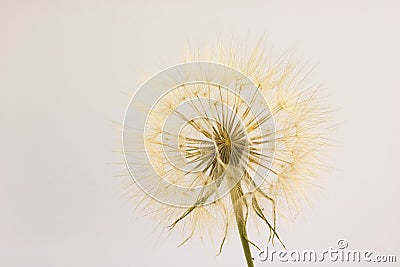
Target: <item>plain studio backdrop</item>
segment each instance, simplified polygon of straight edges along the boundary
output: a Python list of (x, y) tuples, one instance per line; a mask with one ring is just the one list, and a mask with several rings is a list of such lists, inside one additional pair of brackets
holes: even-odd
[[(0, 266), (245, 266), (244, 257), (237, 236), (231, 237), (220, 256), (204, 242), (195, 240), (178, 249), (179, 234), (166, 238), (153, 231), (155, 223), (151, 217), (143, 217), (135, 211), (135, 203), (124, 195), (124, 179), (117, 176), (124, 173), (120, 133), (124, 113), (132, 94), (148, 76), (168, 66), (182, 62), (185, 46), (200, 48), (214, 43), (218, 36), (236, 36), (239, 41), (246, 41), (247, 36), (260, 37), (266, 36), (267, 44), (279, 53), (292, 49), (299, 58), (308, 60), (316, 66), (312, 79), (323, 84), (331, 105), (337, 109), (334, 118), (339, 125), (335, 134), (338, 146), (332, 152), (330, 164), (334, 167), (322, 180), (320, 192), (311, 194), (312, 203), (293, 219), (284, 222), (278, 227), (289, 249), (311, 249), (320, 250), (335, 247), (338, 238), (345, 238), (352, 249), (368, 249), (377, 254), (397, 254), (400, 235), (399, 195), (400, 107), (399, 102), (400, 22), (398, 1), (153, 1), (21, 1), (0, 1)], [(256, 262), (258, 266), (267, 266), (272, 263)]]

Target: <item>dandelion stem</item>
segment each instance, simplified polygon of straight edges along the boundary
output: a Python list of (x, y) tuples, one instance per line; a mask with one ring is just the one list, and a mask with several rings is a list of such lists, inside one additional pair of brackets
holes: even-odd
[(244, 206), (243, 193), (240, 183), (237, 183), (234, 187), (230, 193), (232, 203), (234, 210), (236, 222), (238, 228), (239, 234), (241, 241), (242, 246), (248, 267), (254, 267), (253, 259), (251, 253), (249, 243), (247, 236), (246, 225), (246, 220), (243, 211)]

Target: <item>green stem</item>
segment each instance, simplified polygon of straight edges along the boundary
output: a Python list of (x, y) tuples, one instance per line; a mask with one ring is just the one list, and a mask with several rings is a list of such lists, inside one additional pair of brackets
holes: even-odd
[(244, 202), (243, 201), (243, 192), (240, 183), (237, 183), (234, 187), (230, 193), (232, 203), (234, 210), (236, 222), (240, 237), (242, 246), (248, 267), (254, 267), (253, 259), (251, 253), (248, 238), (247, 239), (246, 222), (245, 217), (243, 211)]

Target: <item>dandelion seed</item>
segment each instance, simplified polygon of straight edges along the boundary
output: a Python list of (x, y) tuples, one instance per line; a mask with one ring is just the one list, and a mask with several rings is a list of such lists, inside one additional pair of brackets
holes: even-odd
[(126, 113), (123, 138), (126, 163), (135, 183), (148, 195), (143, 199), (144, 207), (157, 206), (156, 211), (163, 210), (167, 211), (159, 222), (171, 230), (180, 225), (189, 232), (180, 245), (184, 244), (198, 232), (205, 229), (218, 228), (222, 230), (219, 252), (221, 252), (231, 224), (236, 224), (248, 267), (254, 265), (249, 245), (259, 248), (250, 239), (247, 233), (249, 216), (254, 216), (270, 230), (269, 241), (277, 240), (284, 246), (281, 238), (278, 234), (276, 222), (278, 207), (296, 205), (303, 194), (300, 186), (316, 177), (315, 170), (321, 165), (319, 152), (326, 143), (324, 129), (326, 111), (319, 103), (317, 86), (306, 87), (305, 83), (307, 74), (289, 57), (280, 59), (275, 65), (257, 48), (250, 56), (241, 58), (233, 54), (236, 49), (220, 50), (216, 58), (202, 58), (198, 56), (192, 61), (166, 69), (149, 79), (134, 95)]

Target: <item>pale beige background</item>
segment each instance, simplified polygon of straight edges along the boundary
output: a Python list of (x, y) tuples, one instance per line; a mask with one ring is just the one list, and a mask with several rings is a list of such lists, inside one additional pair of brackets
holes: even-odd
[[(338, 238), (346, 238), (353, 249), (369, 249), (382, 254), (397, 254), (400, 235), (399, 194), (400, 109), (399, 100), (400, 25), (398, 1), (113, 1), (0, 1), (0, 266), (243, 266), (243, 256), (237, 238), (232, 238), (221, 256), (215, 257), (216, 252), (197, 241), (177, 249), (178, 238), (160, 239), (152, 231), (153, 224), (144, 219), (135, 220), (134, 204), (127, 201), (122, 192), (122, 179), (112, 177), (122, 173), (123, 166), (114, 164), (121, 162), (120, 125), (131, 94), (147, 76), (169, 65), (179, 63), (188, 39), (195, 48), (215, 39), (218, 34), (259, 37), (266, 34), (269, 44), (279, 51), (295, 48), (299, 56), (317, 65), (313, 78), (324, 82), (331, 104), (338, 108), (336, 118), (341, 124), (337, 131), (338, 147), (333, 153), (331, 162), (337, 169), (328, 175), (320, 194), (314, 196), (313, 206), (305, 208), (295, 221), (281, 224), (281, 233), (290, 249), (323, 249), (334, 246)], [(268, 266), (267, 262), (257, 266)]]

